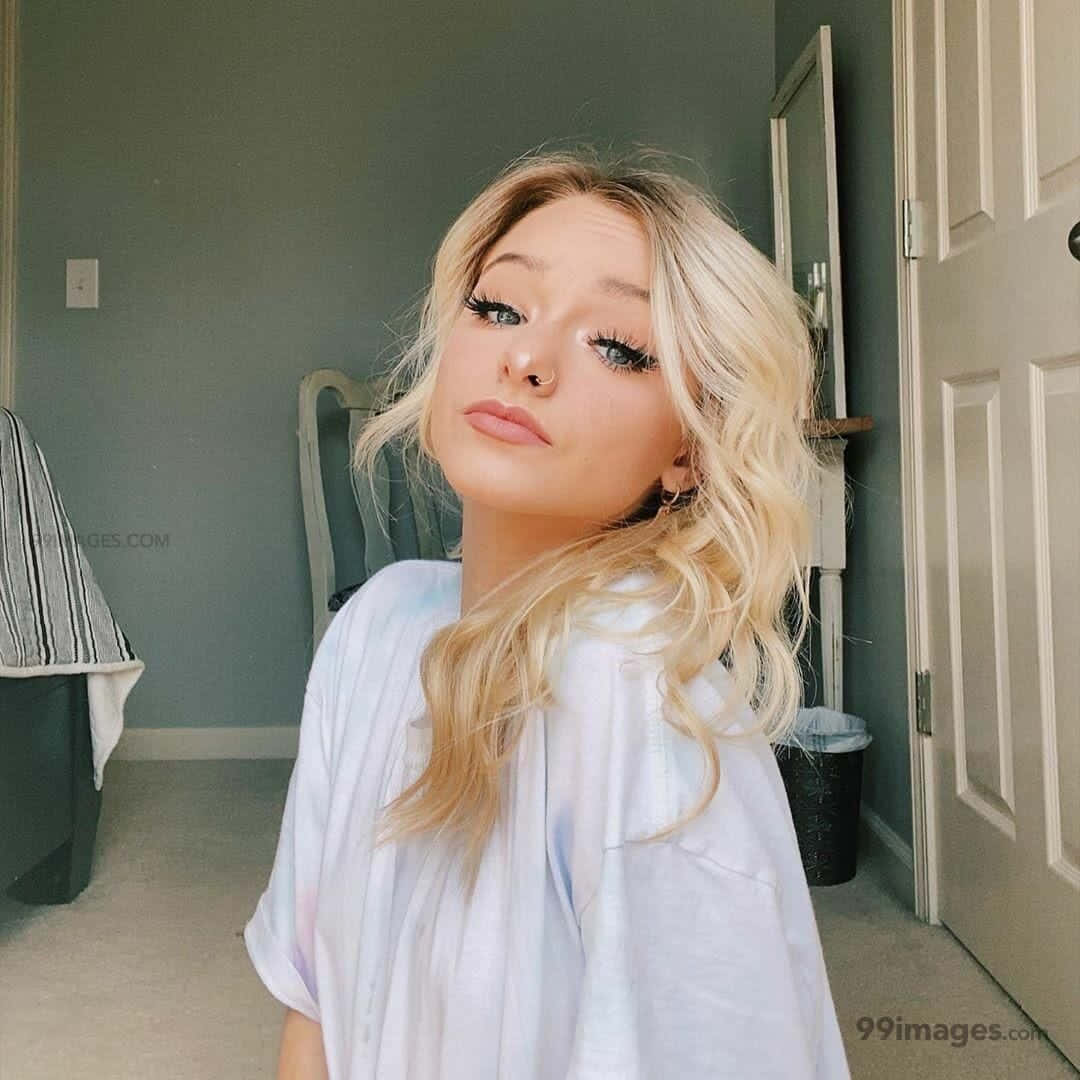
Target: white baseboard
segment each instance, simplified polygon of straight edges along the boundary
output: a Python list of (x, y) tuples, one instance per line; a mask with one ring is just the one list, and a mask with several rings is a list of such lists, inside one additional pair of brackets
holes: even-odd
[(299, 725), (289, 725), (256, 727), (154, 728), (127, 727), (123, 731), (110, 759), (118, 760), (196, 760), (219, 759), (263, 759), (296, 758), (299, 739)]
[(864, 803), (860, 806), (859, 858), (872, 860), (881, 873), (891, 892), (911, 911), (915, 911), (914, 862), (912, 847), (873, 810)]

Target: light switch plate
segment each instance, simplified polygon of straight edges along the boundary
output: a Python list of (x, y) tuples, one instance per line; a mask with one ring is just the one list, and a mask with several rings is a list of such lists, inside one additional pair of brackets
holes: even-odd
[(66, 308), (99, 308), (98, 286), (98, 259), (67, 259), (66, 264)]

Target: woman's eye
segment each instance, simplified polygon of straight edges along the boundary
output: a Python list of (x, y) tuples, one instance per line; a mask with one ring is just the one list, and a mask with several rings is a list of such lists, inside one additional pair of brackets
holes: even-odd
[[(657, 366), (654, 358), (643, 352), (612, 336), (601, 336), (593, 339), (592, 343), (600, 347), (603, 352), (608, 352), (607, 356), (602, 355), (601, 359), (608, 367), (617, 372), (634, 371), (645, 371)], [(622, 359), (612, 359), (609, 350), (613, 350), (616, 355), (621, 355)]]
[[(601, 344), (601, 348), (608, 350), (612, 350), (623, 357), (623, 361), (612, 361), (613, 363), (617, 362), (620, 366), (624, 366), (632, 360), (621, 346), (614, 344)], [(608, 355), (610, 358), (611, 354), (609, 351)]]
[[(465, 301), (465, 306), (471, 310), (481, 320), (492, 325), (515, 325), (517, 323), (503, 320), (502, 316), (506, 315), (521, 319), (516, 311), (508, 305), (481, 297), (469, 296)], [(496, 319), (492, 320), (488, 316), (492, 313), (496, 314)]]

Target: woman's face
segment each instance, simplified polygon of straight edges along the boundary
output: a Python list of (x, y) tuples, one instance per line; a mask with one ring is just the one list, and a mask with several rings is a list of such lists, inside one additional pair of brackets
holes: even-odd
[[(682, 445), (680, 427), (659, 369), (655, 366), (649, 301), (650, 252), (647, 237), (631, 216), (591, 195), (574, 195), (536, 208), (510, 228), (487, 254), (475, 289), (454, 323), (445, 346), (434, 390), (431, 434), (435, 453), (449, 483), (462, 499), (512, 513), (576, 519), (584, 528), (630, 513), (661, 478), (668, 487), (687, 486), (684, 467), (673, 465)], [(497, 436), (498, 423), (466, 412), (485, 398), (526, 409), (540, 425), (548, 441), (513, 442)]]

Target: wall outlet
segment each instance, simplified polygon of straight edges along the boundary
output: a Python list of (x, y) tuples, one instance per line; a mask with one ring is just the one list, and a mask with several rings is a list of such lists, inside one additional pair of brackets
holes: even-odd
[(98, 259), (67, 259), (66, 264), (66, 308), (99, 308)]

